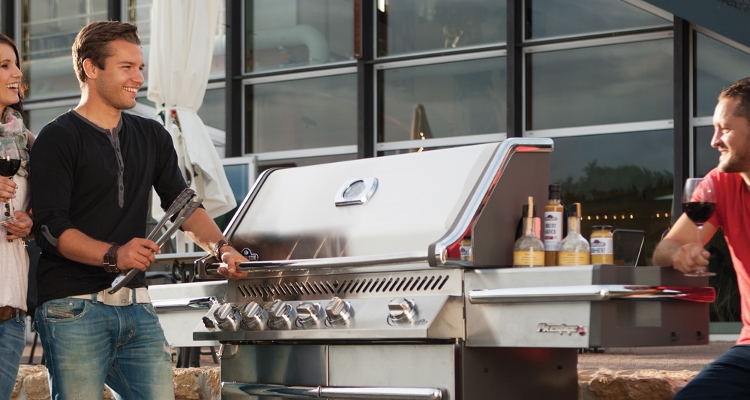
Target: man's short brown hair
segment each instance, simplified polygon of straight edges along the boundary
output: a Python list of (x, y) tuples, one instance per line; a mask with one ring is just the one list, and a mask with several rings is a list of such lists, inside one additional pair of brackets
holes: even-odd
[(750, 76), (739, 80), (726, 88), (722, 91), (719, 97), (720, 100), (725, 98), (738, 100), (739, 104), (736, 106), (733, 114), (738, 117), (744, 117), (750, 125)]
[(101, 69), (104, 69), (106, 58), (112, 55), (109, 49), (109, 42), (120, 39), (137, 45), (141, 44), (136, 26), (128, 23), (124, 23), (117, 21), (99, 21), (90, 23), (81, 29), (76, 38), (72, 47), (72, 51), (74, 67), (81, 87), (85, 84), (87, 78), (83, 66), (83, 61), (90, 58), (94, 65)]

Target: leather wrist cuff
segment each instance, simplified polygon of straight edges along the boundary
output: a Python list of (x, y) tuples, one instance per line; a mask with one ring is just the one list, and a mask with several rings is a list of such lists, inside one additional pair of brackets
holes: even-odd
[(221, 262), (221, 248), (225, 246), (231, 246), (229, 242), (225, 239), (221, 239), (215, 244), (213, 248), (215, 257)]
[(113, 272), (119, 273), (120, 271), (117, 267), (117, 251), (120, 246), (113, 243), (104, 256), (103, 265), (104, 270), (108, 272)]

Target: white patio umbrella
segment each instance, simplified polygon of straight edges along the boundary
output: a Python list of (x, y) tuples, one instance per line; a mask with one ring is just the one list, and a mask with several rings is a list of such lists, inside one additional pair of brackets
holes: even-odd
[[(151, 36), (149, 54), (149, 78), (147, 98), (157, 104), (157, 112), (164, 111), (165, 127), (172, 136), (181, 168), (192, 189), (204, 199), (203, 204), (210, 216), (217, 217), (233, 209), (236, 203), (217, 152), (203, 123), (197, 112), (203, 101), (209, 76), (221, 0), (154, 0), (151, 12)], [(158, 220), (163, 213), (158, 206), (152, 208), (153, 217)], [(171, 115), (176, 115), (179, 126), (174, 123)]]

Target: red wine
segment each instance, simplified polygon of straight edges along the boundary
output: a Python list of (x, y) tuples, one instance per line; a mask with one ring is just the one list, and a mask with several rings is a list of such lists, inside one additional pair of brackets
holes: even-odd
[(21, 163), (21, 159), (0, 159), (0, 176), (10, 177), (14, 176), (20, 167)]
[(712, 215), (714, 211), (715, 203), (701, 202), (691, 202), (687, 203), (683, 203), (683, 210), (686, 214), (694, 223), (698, 224), (702, 224), (706, 222)]

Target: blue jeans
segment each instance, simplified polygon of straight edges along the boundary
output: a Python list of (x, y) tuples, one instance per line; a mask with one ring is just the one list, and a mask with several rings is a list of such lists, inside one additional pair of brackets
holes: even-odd
[(697, 399), (704, 400), (708, 399), (737, 400), (750, 398), (750, 345), (735, 345), (705, 368), (672, 399), (679, 400)]
[(150, 399), (155, 400), (174, 399), (174, 392), (170, 349), (166, 341), (153, 306), (149, 303), (118, 307), (81, 299), (64, 298), (44, 302), (36, 311), (35, 323), (41, 339), (46, 359), (52, 400), (85, 399), (101, 399), (104, 383), (113, 391), (116, 399)]
[(9, 320), (4, 322), (0, 322), (0, 400), (9, 400), (12, 394), (18, 373), (21, 357), (25, 347), (25, 330), (26, 322), (25, 318), (14, 317)]

